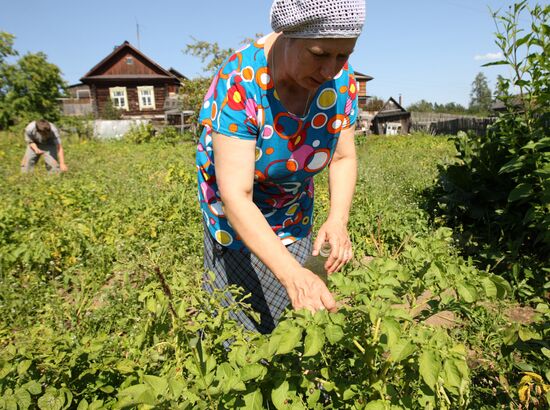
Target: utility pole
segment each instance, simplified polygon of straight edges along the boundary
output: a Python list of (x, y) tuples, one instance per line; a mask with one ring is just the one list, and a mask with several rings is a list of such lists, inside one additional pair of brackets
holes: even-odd
[(140, 49), (140, 35), (139, 24), (136, 19), (137, 38), (137, 47), (139, 51)]

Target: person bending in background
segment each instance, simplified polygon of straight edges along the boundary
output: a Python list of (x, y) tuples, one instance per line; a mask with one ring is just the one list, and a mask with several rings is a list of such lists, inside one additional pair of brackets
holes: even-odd
[[(270, 334), (290, 303), (294, 309), (336, 310), (335, 299), (322, 280), (302, 265), (310, 254), (316, 255), (326, 240), (333, 248), (325, 266), (329, 274), (338, 270), (353, 257), (347, 225), (356, 179), (356, 162), (354, 136), (357, 113), (357, 85), (348, 61), (364, 23), (365, 0), (274, 0), (271, 10), (271, 23), (273, 32), (236, 52), (225, 61), (215, 76), (205, 97), (199, 120), (204, 128), (197, 147), (198, 188), (204, 227), (204, 262), (206, 270), (215, 273), (211, 283), (206, 274), (203, 284), (208, 292), (236, 284), (252, 297), (246, 300), (260, 316), (260, 323), (239, 311), (235, 318), (250, 330)], [(329, 171), (330, 211), (327, 219), (321, 226), (314, 243), (311, 237), (314, 198), (313, 177), (328, 166)]]
[(66, 172), (68, 168), (65, 163), (64, 153), (59, 132), (55, 125), (44, 119), (30, 122), (26, 127), (24, 132), (27, 145), (26, 151), (21, 163), (21, 171), (24, 173), (32, 172), (40, 157), (43, 156), (47, 171), (51, 173)]

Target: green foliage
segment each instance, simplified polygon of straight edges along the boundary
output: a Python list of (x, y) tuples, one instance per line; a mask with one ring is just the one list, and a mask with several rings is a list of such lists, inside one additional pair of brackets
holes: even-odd
[[(501, 97), (507, 108), (499, 117), (484, 137), (469, 135), (458, 136), (455, 140), (459, 161), (446, 167), (442, 176), (440, 187), (444, 195), (439, 198), (446, 222), (463, 228), (465, 241), (484, 262), (496, 266), (510, 280), (518, 285), (518, 291), (522, 294), (535, 292), (542, 294), (549, 285), (545, 265), (550, 248), (550, 138), (548, 134), (548, 125), (550, 118), (550, 103), (548, 86), (550, 82), (548, 55), (550, 34), (546, 23), (550, 14), (550, 7), (536, 6), (530, 10), (525, 2), (521, 2), (503, 14), (494, 16), (497, 24), (497, 43), (504, 55), (504, 60), (487, 65), (508, 65), (514, 74), (511, 79), (501, 79), (499, 86)], [(528, 33), (524, 34), (518, 23), (527, 11), (533, 22)], [(520, 93), (519, 99), (510, 95), (509, 86), (519, 87)]]
[[(357, 191), (349, 226), (357, 256), (345, 271), (331, 276), (328, 283), (342, 306), (337, 313), (289, 312), (271, 335), (249, 334), (232, 320), (230, 309), (247, 309), (246, 300), (236, 303), (228, 297), (239, 292), (233, 288), (210, 295), (201, 291), (202, 261), (201, 215), (196, 199), (195, 145), (132, 144), (124, 140), (105, 142), (71, 139), (66, 145), (71, 172), (50, 179), (41, 168), (31, 177), (20, 174), (17, 165), (24, 146), (20, 136), (3, 134), (0, 139), (0, 194), (4, 200), (0, 212), (0, 317), (0, 408), (118, 408), (353, 409), (444, 409), (495, 408), (524, 400), (525, 386), (543, 404), (539, 390), (548, 384), (548, 323), (550, 311), (546, 302), (539, 301), (532, 324), (510, 320), (503, 313), (513, 304), (510, 285), (500, 277), (479, 269), (456, 253), (451, 229), (430, 227), (427, 213), (419, 208), (420, 194), (434, 182), (437, 159), (453, 156), (453, 146), (445, 139), (422, 135), (391, 138), (376, 137), (365, 140), (358, 148), (360, 168)], [(325, 172), (316, 181), (317, 225), (329, 209)], [(450, 328), (435, 325), (434, 320), (450, 315)], [(376, 256), (370, 263), (362, 260), (367, 254)], [(526, 371), (535, 374), (530, 380), (524, 379)]]
[(229, 57), (235, 50), (231, 48), (224, 49), (216, 42), (212, 43), (205, 41), (198, 40), (192, 37), (194, 43), (187, 44), (184, 53), (192, 55), (200, 58), (201, 62), (205, 64), (203, 68), (205, 72), (213, 75), (227, 57)]
[(407, 107), (407, 110), (411, 112), (426, 112), (445, 113), (450, 114), (465, 115), (470, 114), (469, 110), (460, 104), (452, 102), (445, 104), (432, 103), (425, 100), (420, 101), (412, 104)]
[(105, 103), (105, 104), (101, 113), (100, 112), (100, 117), (101, 119), (110, 120), (118, 120), (122, 118), (122, 113), (120, 109), (115, 108), (111, 99), (109, 97)]
[(69, 135), (74, 135), (80, 140), (89, 140), (93, 138), (93, 115), (88, 115), (86, 116), (62, 116), (57, 124), (60, 129), (65, 133)]
[(136, 126), (132, 126), (130, 130), (125, 134), (123, 138), (127, 141), (135, 144), (139, 144), (151, 142), (155, 137), (156, 132), (155, 129), (151, 123), (144, 123)]
[(370, 111), (379, 111), (383, 106), (385, 102), (385, 101), (378, 97), (376, 96), (372, 96), (374, 97), (369, 97), (367, 101), (365, 106), (365, 110)]
[(182, 102), (182, 108), (186, 110), (191, 110), (195, 113), (190, 120), (196, 122), (204, 101), (204, 97), (206, 94), (212, 80), (209, 78), (200, 77), (198, 78), (184, 81), (181, 86), (179, 91)]
[(175, 127), (171, 126), (167, 126), (158, 131), (155, 135), (154, 140), (161, 143), (170, 144), (174, 145), (185, 140), (190, 141), (193, 139), (189, 134), (182, 133)]
[[(67, 85), (62, 78), (60, 69), (55, 65), (47, 61), (47, 56), (41, 52), (36, 53), (28, 53), (23, 56), (14, 64), (9, 64), (0, 59), (0, 130), (16, 123), (24, 123), (37, 118), (43, 118), (56, 122), (60, 116), (60, 109), (58, 98), (63, 97)], [(0, 54), (3, 58), (8, 55), (16, 55), (16, 51), (12, 48), (14, 36), (3, 32), (0, 41)]]
[(18, 54), (16, 50), (13, 47), (15, 36), (11, 34), (6, 32), (0, 31), (0, 65), (4, 62), (5, 57), (14, 56)]
[(478, 114), (485, 115), (489, 113), (492, 102), (492, 94), (488, 84), (486, 76), (480, 72), (476, 76), (472, 84), (472, 89), (470, 95), (469, 112)]

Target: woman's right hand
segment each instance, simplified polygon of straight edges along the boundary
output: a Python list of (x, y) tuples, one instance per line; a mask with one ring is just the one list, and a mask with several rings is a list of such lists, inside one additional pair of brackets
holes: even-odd
[(322, 309), (326, 309), (332, 312), (336, 311), (336, 302), (333, 296), (324, 283), (318, 276), (309, 270), (301, 267), (290, 276), (281, 281), (287, 292), (293, 307), (296, 310), (304, 308), (314, 312)]

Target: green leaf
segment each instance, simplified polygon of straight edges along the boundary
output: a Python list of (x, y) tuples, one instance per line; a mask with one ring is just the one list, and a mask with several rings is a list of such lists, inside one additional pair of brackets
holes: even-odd
[(244, 382), (262, 377), (267, 373), (267, 369), (259, 363), (254, 363), (245, 366), (240, 369), (240, 373), (241, 379)]
[(533, 195), (534, 191), (532, 185), (528, 183), (520, 183), (511, 191), (508, 198), (508, 202), (512, 202), (528, 198)]
[(77, 407), (77, 410), (88, 410), (89, 406), (89, 405), (86, 399), (82, 399), (79, 403)]
[(381, 400), (374, 400), (376, 401), (371, 401), (363, 408), (366, 410), (384, 410), (386, 409), (385, 402)]
[(143, 380), (153, 388), (154, 392), (158, 395), (164, 395), (166, 392), (168, 388), (168, 381), (164, 378), (152, 375), (144, 375)]
[(39, 409), (44, 410), (58, 410), (62, 409), (62, 408), (65, 403), (64, 397), (60, 395), (54, 395), (52, 391), (48, 391), (42, 396), (38, 400), (38, 405)]
[(518, 332), (518, 334), (519, 338), (523, 341), (536, 340), (541, 340), (541, 336), (537, 333), (528, 328), (524, 327), (521, 327)]
[(435, 352), (430, 350), (426, 350), (419, 356), (419, 371), (422, 378), (427, 385), (434, 391), (435, 391), (439, 374), (441, 371), (441, 364)]
[(445, 387), (454, 393), (457, 394), (461, 385), (462, 381), (461, 373), (460, 371), (454, 362), (454, 360), (449, 359), (445, 361), (443, 366), (444, 374), (444, 383)]
[(483, 286), (484, 291), (487, 297), (490, 298), (496, 298), (498, 294), (498, 289), (495, 283), (488, 277), (484, 277), (481, 281)]
[(271, 398), (273, 403), (277, 409), (284, 409), (286, 405), (286, 401), (288, 396), (289, 387), (289, 383), (286, 381), (281, 382), (276, 388), (271, 391)]
[(41, 384), (34, 380), (32, 380), (21, 386), (24, 388), (31, 394), (34, 395), (38, 395), (42, 393), (42, 388)]
[(334, 344), (338, 343), (344, 336), (344, 332), (341, 326), (334, 324), (328, 324), (325, 329), (325, 333), (326, 337), (329, 342), (329, 343)]
[(506, 65), (510, 64), (506, 61), (502, 60), (501, 61), (491, 62), (483, 64), (482, 67), (496, 66), (499, 65)]
[(116, 369), (123, 374), (127, 374), (133, 372), (136, 365), (133, 361), (126, 359), (124, 359), (116, 364)]
[(325, 335), (322, 329), (314, 325), (307, 328), (306, 333), (304, 344), (304, 357), (308, 357), (313, 356), (319, 353), (323, 347), (325, 340)]
[(22, 388), (18, 388), (15, 392), (14, 396), (16, 397), (17, 403), (19, 409), (26, 409), (30, 408), (32, 403), (31, 396), (28, 391)]
[(352, 385), (344, 391), (343, 396), (344, 401), (346, 401), (352, 399), (357, 393), (355, 389), (355, 385)]
[(276, 354), (282, 355), (283, 354), (287, 354), (294, 350), (298, 346), (300, 345), (302, 336), (302, 329), (295, 326), (290, 326), (286, 331), (285, 335), (281, 338), (276, 350)]
[(412, 344), (409, 340), (402, 339), (390, 347), (390, 353), (389, 360), (395, 362), (399, 362), (401, 361), (410, 355), (416, 350), (416, 346)]
[(459, 295), (464, 301), (468, 303), (472, 303), (476, 301), (478, 296), (476, 288), (472, 285), (468, 283), (460, 282), (457, 286), (457, 291)]
[(18, 375), (21, 376), (25, 374), (29, 368), (31, 366), (32, 362), (31, 360), (23, 360), (18, 364), (17, 369)]
[(138, 385), (133, 385), (119, 392), (119, 397), (121, 398), (120, 403), (120, 407), (141, 404), (156, 405), (156, 400), (152, 390), (150, 386), (146, 384), (136, 384)]
[(385, 341), (388, 349), (391, 349), (393, 345), (399, 341), (401, 336), (401, 327), (399, 323), (395, 320), (391, 318), (384, 318), (381, 324), (381, 332), (382, 336), (381, 341), (383, 342)]
[(247, 394), (243, 397), (246, 407), (246, 409), (256, 410), (262, 410), (263, 408), (263, 397), (260, 389), (258, 389), (254, 391)]

